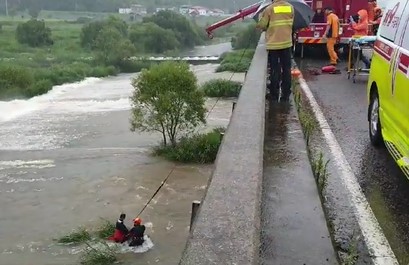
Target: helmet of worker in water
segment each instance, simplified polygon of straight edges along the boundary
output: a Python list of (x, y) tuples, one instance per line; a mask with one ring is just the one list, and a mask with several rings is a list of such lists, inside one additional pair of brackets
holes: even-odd
[(133, 220), (135, 225), (140, 225), (142, 222), (141, 218), (137, 218), (139, 217), (136, 218)]

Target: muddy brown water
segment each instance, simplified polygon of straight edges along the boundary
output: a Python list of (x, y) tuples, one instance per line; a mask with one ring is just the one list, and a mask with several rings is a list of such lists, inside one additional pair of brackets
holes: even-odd
[[(149, 133), (132, 133), (129, 129), (129, 99), (132, 89), (130, 82), (133, 75), (121, 75), (103, 79), (89, 78), (82, 82), (57, 87), (45, 95), (24, 101), (0, 102), (0, 264), (10, 265), (57, 264), (79, 264), (79, 254), (71, 247), (57, 245), (53, 240), (67, 234), (79, 226), (92, 228), (100, 225), (100, 217), (115, 221), (121, 211), (127, 213), (127, 226), (153, 194), (175, 164), (150, 155), (151, 148), (161, 140), (160, 135)], [(168, 181), (141, 216), (148, 228), (146, 232), (152, 239), (154, 247), (146, 253), (139, 254), (131, 253), (120, 255), (120, 259), (126, 264), (177, 264), (184, 248), (189, 231), (190, 214), (192, 201), (202, 199), (213, 165), (177, 165)], [(231, 115), (232, 100), (219, 100), (208, 118), (208, 127), (227, 126)], [(214, 73), (216, 65), (193, 66), (200, 83), (213, 78), (231, 78), (231, 73)], [(237, 74), (232, 78), (241, 82), (244, 78), (244, 74)], [(215, 99), (206, 102), (209, 109), (214, 105)]]

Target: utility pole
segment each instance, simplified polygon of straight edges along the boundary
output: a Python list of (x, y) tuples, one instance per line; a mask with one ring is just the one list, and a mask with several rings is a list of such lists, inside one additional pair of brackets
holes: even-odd
[(5, 6), (6, 12), (6, 16), (8, 16), (8, 0), (5, 0)]

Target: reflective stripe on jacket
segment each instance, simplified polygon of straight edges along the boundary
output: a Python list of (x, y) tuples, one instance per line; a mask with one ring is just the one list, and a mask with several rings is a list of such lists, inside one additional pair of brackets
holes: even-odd
[(292, 41), (293, 39), (292, 32), (294, 17), (294, 10), (292, 5), (287, 2), (283, 0), (276, 0), (269, 6), (265, 9), (261, 18), (257, 26), (267, 31), (266, 32), (266, 50), (278, 50), (288, 48), (292, 46)]

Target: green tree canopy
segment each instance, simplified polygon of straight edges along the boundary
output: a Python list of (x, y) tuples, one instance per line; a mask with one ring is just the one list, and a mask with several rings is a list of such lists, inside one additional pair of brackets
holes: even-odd
[(144, 22), (152, 22), (156, 24), (162, 28), (172, 30), (176, 37), (183, 47), (187, 47), (191, 48), (198, 44), (202, 43), (202, 39), (194, 25), (184, 16), (175, 12), (171, 11), (161, 11), (151, 16), (142, 18)]
[(99, 33), (95, 42), (95, 49), (97, 52), (97, 56), (100, 61), (106, 64), (111, 65), (120, 65), (122, 61), (130, 58), (135, 52), (135, 48), (129, 40), (130, 39), (125, 38), (121, 32), (117, 28), (113, 26), (107, 26), (102, 29), (100, 33)]
[(81, 33), (80, 38), (82, 46), (87, 48), (94, 49), (96, 45), (96, 41), (103, 28), (110, 27), (114, 28), (121, 34), (121, 38), (128, 36), (128, 26), (126, 22), (118, 18), (111, 16), (107, 20), (101, 21), (94, 21), (87, 24), (83, 27)]
[(51, 29), (45, 25), (45, 22), (34, 19), (32, 19), (24, 23), (19, 24), (16, 31), (16, 38), (18, 42), (22, 44), (26, 44), (32, 47), (37, 47), (51, 45), (54, 43), (51, 37)]
[(182, 48), (174, 33), (172, 30), (162, 28), (155, 24), (150, 22), (150, 23), (135, 24), (131, 29), (129, 37), (131, 41), (135, 46), (139, 50), (150, 53), (163, 53), (167, 51)]
[(132, 82), (135, 89), (131, 99), (132, 103), (131, 131), (139, 130), (151, 132), (156, 131), (162, 134), (164, 145), (171, 144), (175, 146), (180, 135), (206, 122), (205, 117), (206, 110), (204, 105), (205, 101), (203, 93), (198, 89), (196, 76), (189, 68), (189, 64), (177, 62), (167, 62), (153, 66), (148, 70), (143, 70), (139, 76)]

